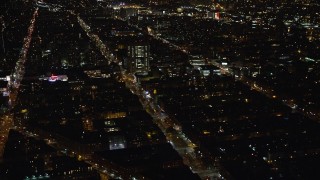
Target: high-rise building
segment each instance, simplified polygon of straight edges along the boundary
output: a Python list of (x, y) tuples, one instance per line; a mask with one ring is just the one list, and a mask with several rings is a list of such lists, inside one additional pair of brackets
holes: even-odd
[(133, 44), (128, 46), (127, 49), (128, 53), (127, 54), (127, 58), (124, 64), (128, 71), (132, 73), (138, 73), (136, 74), (146, 75), (148, 72), (150, 68), (149, 64), (150, 54), (150, 47), (149, 45), (145, 43), (140, 43), (142, 44)]

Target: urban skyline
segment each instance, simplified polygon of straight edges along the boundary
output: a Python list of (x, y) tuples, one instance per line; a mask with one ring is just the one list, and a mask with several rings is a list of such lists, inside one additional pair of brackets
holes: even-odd
[(7, 179), (189, 179), (318, 179), (320, 175), (319, 135), (320, 129), (320, 63), (320, 3), (315, 0), (275, 1), (267, 0), (192, 0), (188, 1), (156, 0), (69, 0), (10, 0), (2, 3), (0, 7), (1, 48), (0, 61), (0, 179)]

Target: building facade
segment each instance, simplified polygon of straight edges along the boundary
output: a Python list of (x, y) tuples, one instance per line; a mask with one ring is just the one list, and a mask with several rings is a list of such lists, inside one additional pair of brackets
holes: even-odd
[(150, 46), (147, 44), (135, 44), (133, 45), (129, 45), (127, 48), (127, 58), (125, 64), (124, 62), (125, 68), (131, 73), (143, 74), (142, 75), (148, 74), (150, 67), (149, 63), (150, 59)]

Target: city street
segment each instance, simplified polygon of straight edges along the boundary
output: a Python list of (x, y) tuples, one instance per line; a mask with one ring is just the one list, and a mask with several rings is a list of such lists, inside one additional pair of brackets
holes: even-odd
[(214, 161), (210, 162), (213, 164), (208, 164), (203, 161), (206, 157), (202, 157), (202, 153), (198, 150), (196, 145), (186, 136), (178, 125), (171, 119), (169, 117), (155, 102), (153, 98), (149, 94), (149, 93), (141, 88), (138, 83), (134, 81), (133, 75), (122, 72), (122, 79), (130, 90), (139, 97), (140, 101), (149, 114), (153, 117), (155, 122), (165, 135), (167, 139), (184, 160), (184, 163), (189, 166), (192, 171), (197, 174), (203, 179), (211, 178), (214, 179), (220, 179), (221, 175), (219, 172), (219, 165)]
[(1, 31), (0, 79), (0, 179), (91, 179), (156, 180), (179, 179), (193, 180), (248, 179), (320, 179), (320, 166), (315, 166), (320, 160), (320, 97), (318, 93), (320, 89), (320, 27), (319, 2), (315, 0), (301, 1), (254, 1), (168, 0), (155, 1), (71, 0), (67, 1), (37, 0), (6, 1), (1, 5), (0, 26)]
[(29, 26), (27, 35), (24, 39), (22, 47), (20, 53), (18, 61), (16, 62), (16, 66), (14, 70), (13, 75), (8, 83), (9, 95), (9, 103), (8, 101), (9, 107), (8, 112), (3, 115), (0, 119), (0, 123), (2, 124), (0, 131), (0, 136), (1, 140), (0, 147), (0, 159), (2, 159), (3, 154), (5, 145), (7, 141), (9, 132), (13, 127), (14, 124), (13, 115), (11, 111), (15, 104), (18, 91), (19, 93), (20, 83), (23, 78), (24, 74), (24, 64), (26, 61), (27, 54), (30, 47), (32, 36), (36, 21), (36, 18), (38, 14), (38, 8), (36, 8), (30, 21), (30, 25)]
[[(184, 161), (190, 168), (193, 172), (199, 175), (203, 179), (210, 178), (217, 179), (221, 178), (216, 162), (213, 162), (209, 165), (204, 163), (201, 158), (206, 158), (204, 157), (196, 157), (195, 152), (196, 145), (189, 140), (179, 128), (174, 124), (172, 124), (173, 121), (168, 118), (168, 117), (159, 107), (154, 101), (151, 96), (146, 96), (147, 92), (141, 88), (135, 80), (135, 78), (128, 74), (122, 69), (122, 78), (121, 80), (125, 82), (127, 86), (134, 94), (138, 95), (139, 99), (143, 106), (152, 117), (154, 117), (154, 121), (162, 131), (168, 140), (184, 160)], [(104, 56), (108, 62), (115, 62), (113, 56), (108, 49), (101, 41), (97, 35), (90, 33), (90, 28), (78, 15), (78, 21), (81, 26), (90, 38), (96, 45)], [(172, 129), (174, 133), (170, 132), (167, 132), (167, 129)], [(162, 119), (168, 119), (165, 121)], [(179, 48), (179, 50), (183, 50)]]

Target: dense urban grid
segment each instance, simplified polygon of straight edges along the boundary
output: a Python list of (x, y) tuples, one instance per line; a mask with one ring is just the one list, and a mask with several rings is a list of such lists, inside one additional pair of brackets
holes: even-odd
[(26, 180), (43, 179), (197, 179), (320, 179), (320, 3), (316, 0), (123, 0), (6, 0), (0, 4), (0, 27), (1, 31), (0, 62), (0, 179), (22, 179)]

